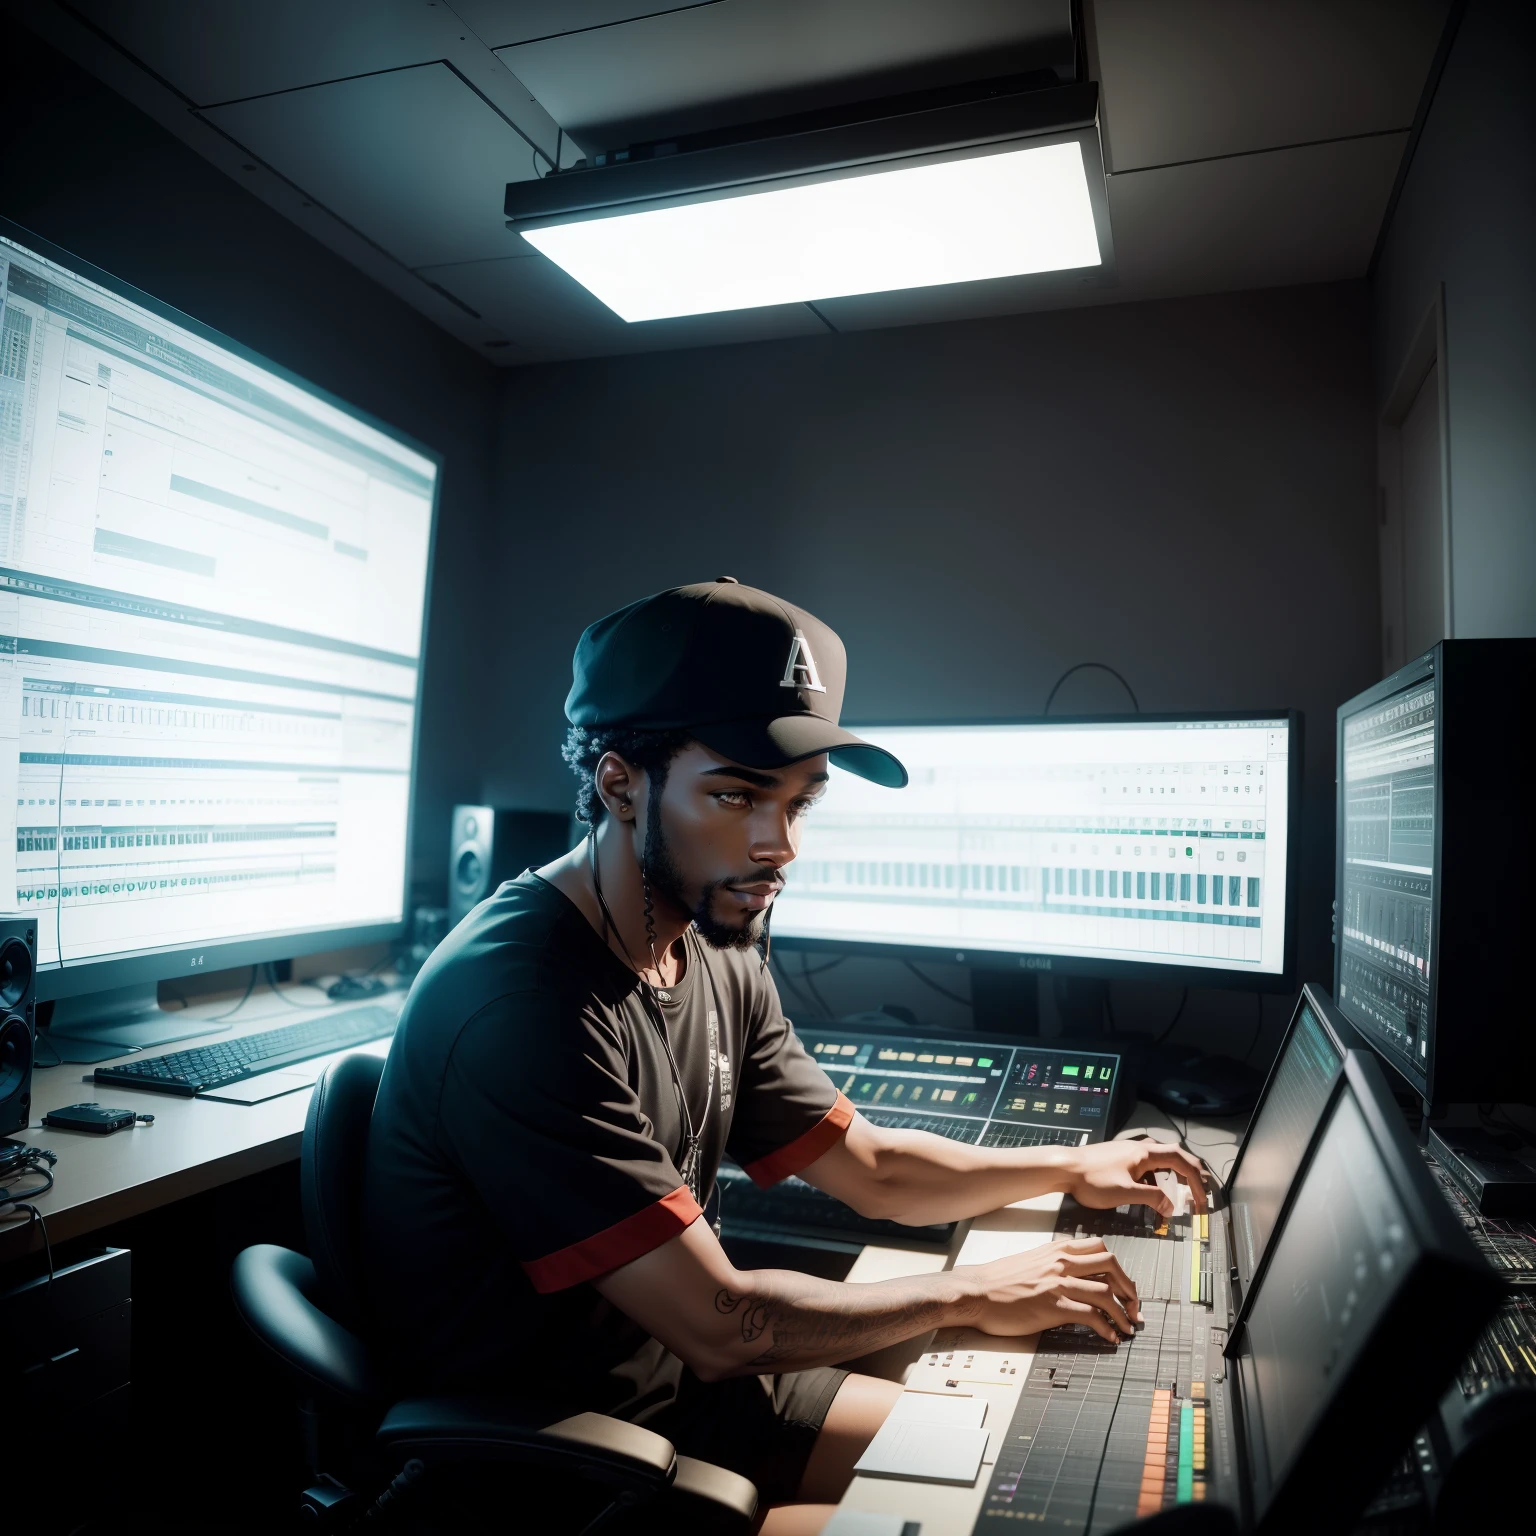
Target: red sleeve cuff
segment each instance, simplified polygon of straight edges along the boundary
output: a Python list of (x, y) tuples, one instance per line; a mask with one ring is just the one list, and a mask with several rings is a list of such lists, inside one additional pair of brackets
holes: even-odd
[(536, 1291), (544, 1295), (587, 1282), (618, 1269), (667, 1242), (690, 1226), (702, 1213), (687, 1187), (681, 1186), (654, 1203), (591, 1236), (548, 1255), (522, 1264)]
[(854, 1106), (840, 1091), (834, 1104), (817, 1124), (785, 1146), (747, 1165), (744, 1170), (759, 1187), (767, 1188), (809, 1166), (833, 1146), (845, 1133), (853, 1118)]

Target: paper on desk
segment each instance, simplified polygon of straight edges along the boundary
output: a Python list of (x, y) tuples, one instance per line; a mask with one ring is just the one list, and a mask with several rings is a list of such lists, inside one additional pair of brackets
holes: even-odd
[(897, 1400), (885, 1422), (908, 1422), (979, 1429), (984, 1422), (988, 1404), (985, 1397), (906, 1390)]
[(916, 1522), (907, 1522), (902, 1515), (839, 1508), (822, 1528), (821, 1536), (903, 1536), (910, 1525), (915, 1531)]
[(1015, 1228), (1000, 1229), (980, 1229), (973, 1227), (966, 1237), (955, 1262), (959, 1265), (980, 1264), (1015, 1255), (1045, 1244), (1053, 1240), (1052, 1231), (1032, 1231)]
[(988, 1442), (988, 1430), (953, 1426), (889, 1417), (854, 1467), (856, 1471), (867, 1475), (969, 1485), (975, 1483)]
[(267, 1073), (225, 1086), (215, 1091), (202, 1093), (197, 1097), (214, 1101), (250, 1105), (313, 1086), (318, 1080), (321, 1068), (326, 1064), (322, 1060), (312, 1071), (309, 1063), (287, 1069)]

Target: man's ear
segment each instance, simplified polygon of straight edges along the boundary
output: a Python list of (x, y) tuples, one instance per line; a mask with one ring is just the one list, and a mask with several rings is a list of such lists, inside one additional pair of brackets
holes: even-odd
[(608, 814), (621, 821), (632, 822), (635, 816), (634, 798), (640, 776), (639, 772), (616, 753), (611, 751), (604, 754), (594, 769), (594, 782), (596, 790)]

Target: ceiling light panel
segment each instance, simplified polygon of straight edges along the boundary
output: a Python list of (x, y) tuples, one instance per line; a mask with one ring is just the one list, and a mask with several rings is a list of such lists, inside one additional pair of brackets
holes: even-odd
[(599, 215), (520, 231), (524, 238), (625, 320), (631, 322), (1097, 266), (1102, 262), (1082, 148), (1076, 140), (1012, 149), (671, 206)]

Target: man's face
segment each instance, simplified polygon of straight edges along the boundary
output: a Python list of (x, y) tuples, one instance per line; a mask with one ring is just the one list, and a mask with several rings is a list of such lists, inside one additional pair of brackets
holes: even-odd
[(692, 919), (702, 937), (715, 948), (749, 948), (760, 940), (771, 904), (783, 884), (783, 869), (797, 856), (804, 816), (824, 793), (829, 775), (825, 753), (770, 772), (744, 767), (694, 742), (673, 758), (658, 804), (646, 807), (644, 857), (656, 898)]

